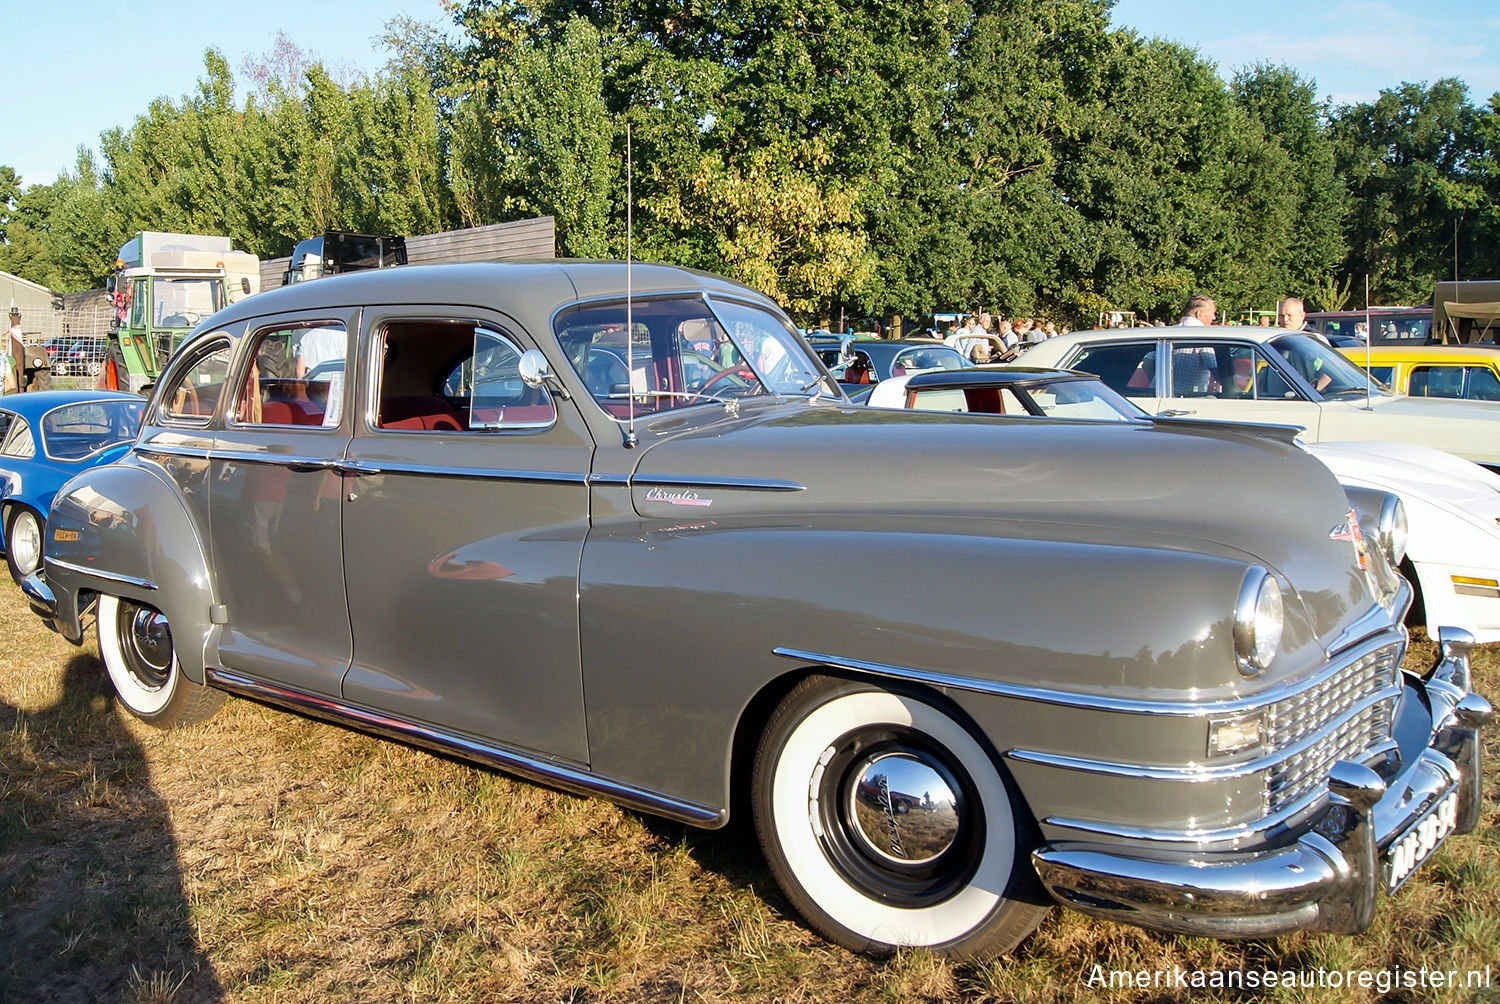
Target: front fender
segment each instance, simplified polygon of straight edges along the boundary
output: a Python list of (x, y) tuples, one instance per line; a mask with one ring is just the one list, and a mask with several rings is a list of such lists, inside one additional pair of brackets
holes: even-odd
[[(705, 804), (726, 805), (732, 741), (745, 709), (781, 676), (821, 666), (879, 674), (882, 666), (928, 678), (957, 677), (1093, 697), (1200, 701), (1244, 696), (1323, 659), (1311, 632), (1290, 604), (1284, 650), (1265, 675), (1252, 681), (1235, 670), (1232, 635), (1234, 604), (1250, 558), (1195, 552), (1178, 539), (1124, 546), (1093, 527), (1054, 527), (1050, 540), (1037, 527), (976, 520), (911, 522), (849, 517), (780, 526), (710, 519), (648, 529), (633, 521), (595, 528), (584, 547), (580, 601), (581, 635), (592, 766), (598, 772)], [(1045, 717), (1030, 709), (1016, 713), (1017, 729), (1046, 728)]]
[(58, 491), (49, 515), (45, 547), (46, 579), (56, 598), (55, 627), (75, 644), (83, 638), (80, 611), (91, 595), (111, 594), (158, 608), (169, 620), (183, 674), (195, 682), (204, 683), (205, 646), (212, 632), (211, 609), (217, 601), (205, 551), (206, 533), (183, 503), (177, 487), (149, 465), (128, 460), (124, 463), (91, 469), (68, 482)]

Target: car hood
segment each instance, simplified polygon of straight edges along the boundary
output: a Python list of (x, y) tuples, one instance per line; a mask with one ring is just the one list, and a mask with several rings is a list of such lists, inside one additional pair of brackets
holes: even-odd
[(1416, 496), (1485, 522), (1500, 520), (1500, 475), (1439, 449), (1414, 444), (1394, 442), (1357, 441), (1305, 444), (1304, 449), (1326, 464), (1342, 483), (1357, 484), (1393, 492), (1405, 497)]
[(1340, 534), (1351, 508), (1341, 488), (1323, 465), (1291, 444), (1285, 430), (1059, 421), (833, 407), (730, 418), (675, 434), (645, 449), (631, 478), (635, 510), (647, 518), (724, 520), (740, 516), (819, 519), (832, 516), (853, 527), (861, 520), (917, 519), (930, 528), (942, 522), (958, 533), (1081, 541), (1104, 545), (1190, 551), (1261, 564), (1277, 572), (1298, 596), (1319, 639), (1326, 642), (1375, 602), (1375, 586), (1358, 569), (1354, 545)]
[[(1416, 417), (1500, 421), (1500, 403), (1447, 398), (1395, 396), (1375, 396), (1369, 399), (1369, 406), (1383, 413)], [(1362, 408), (1367, 404), (1364, 396), (1336, 398), (1336, 402)]]

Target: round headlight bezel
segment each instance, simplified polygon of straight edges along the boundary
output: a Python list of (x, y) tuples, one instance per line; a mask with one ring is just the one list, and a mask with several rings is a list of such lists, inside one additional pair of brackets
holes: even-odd
[(1284, 625), (1284, 603), (1279, 582), (1268, 570), (1259, 566), (1252, 566), (1247, 570), (1242, 582), (1235, 611), (1234, 640), (1237, 665), (1243, 675), (1254, 677), (1265, 671), (1278, 651)]
[(1387, 494), (1382, 504), (1378, 529), (1380, 546), (1388, 559), (1393, 569), (1400, 565), (1405, 556), (1409, 537), (1409, 523), (1404, 503), (1397, 495)]

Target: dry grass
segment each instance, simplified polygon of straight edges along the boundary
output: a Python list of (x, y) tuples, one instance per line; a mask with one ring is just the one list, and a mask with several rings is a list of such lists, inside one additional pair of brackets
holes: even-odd
[[(1256, 993), (1159, 988), (1145, 992), (1089, 986), (1091, 968), (1143, 970), (1479, 968), (1500, 962), (1500, 846), (1492, 771), (1487, 814), (1478, 833), (1452, 840), (1395, 900), (1382, 904), (1374, 930), (1358, 938), (1306, 935), (1237, 944), (1157, 935), (1057, 911), (1015, 955), (981, 967), (954, 965), (914, 951), (880, 964), (831, 947), (800, 925), (776, 890), (744, 829), (707, 834), (237, 700), (205, 726), (163, 734), (130, 720), (117, 709), (93, 648), (76, 649), (41, 628), (13, 589), (0, 590), (0, 630), (8, 652), (0, 667), (0, 950), (0, 1001), (118, 1001), (161, 1004), (207, 1001), (1003, 1001), (1248, 1000)], [(1263, 998), (1276, 1001), (1472, 1000), (1465, 990), (1277, 989)], [(1500, 652), (1485, 650), (1477, 660), (1482, 690), (1496, 694)]]

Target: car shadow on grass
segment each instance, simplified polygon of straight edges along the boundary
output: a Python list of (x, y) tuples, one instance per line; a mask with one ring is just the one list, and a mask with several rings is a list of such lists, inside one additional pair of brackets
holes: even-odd
[(211, 964), (197, 944), (184, 891), (168, 811), (153, 787), (144, 754), (123, 724), (102, 664), (91, 654), (77, 654), (66, 664), (61, 697), (40, 711), (23, 711), (0, 700), (0, 945), (10, 946), (0, 956), (0, 1001), (99, 1002), (112, 1001), (195, 1002), (221, 1000), (223, 993)]

